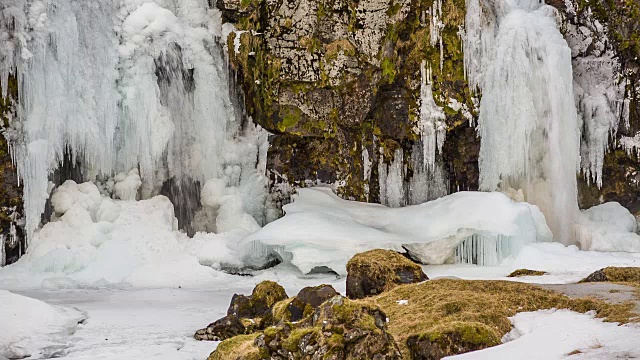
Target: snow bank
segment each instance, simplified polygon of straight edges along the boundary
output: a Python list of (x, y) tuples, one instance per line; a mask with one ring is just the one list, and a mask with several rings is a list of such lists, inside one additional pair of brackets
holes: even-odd
[(53, 306), (41, 301), (9, 292), (4, 290), (0, 290), (0, 358), (18, 359), (27, 357), (40, 358), (50, 358), (53, 353), (64, 348), (65, 339), (83, 317), (79, 311), (67, 307)]
[[(193, 286), (209, 282), (223, 275), (216, 270), (227, 264), (234, 266), (241, 264), (233, 244), (249, 233), (241, 229), (222, 234), (209, 234), (199, 233), (192, 239), (178, 230), (173, 205), (165, 196), (157, 196), (147, 200), (137, 201), (114, 200), (100, 196), (97, 187), (91, 183), (77, 184), (72, 181), (67, 181), (53, 192), (54, 206), (59, 217), (48, 223), (35, 233), (26, 255), (17, 263), (2, 270), (1, 277), (7, 280), (25, 278), (24, 273), (28, 274), (27, 279), (39, 282), (33, 286), (61, 287), (92, 286), (114, 284), (125, 284), (140, 287), (171, 286)], [(135, 176), (130, 174), (122, 183)]]
[[(454, 277), (473, 280), (489, 280), (496, 279), (549, 284), (565, 284), (578, 282), (595, 271), (609, 266), (628, 267), (640, 267), (640, 253), (603, 252), (593, 251), (581, 251), (575, 246), (565, 246), (560, 243), (551, 242), (525, 245), (517, 255), (503, 260), (499, 266), (484, 267), (464, 264), (432, 266), (424, 266), (424, 271), (430, 278), (447, 277)], [(549, 275), (514, 278), (507, 278), (507, 275), (517, 269), (524, 269), (544, 271)]]
[(511, 251), (516, 253), (523, 244), (551, 240), (550, 231), (544, 222), (544, 218), (536, 207), (525, 203), (515, 203), (502, 193), (461, 192), (419, 205), (400, 208), (390, 208), (380, 205), (342, 200), (326, 188), (299, 189), (294, 202), (284, 206), (285, 217), (268, 225), (244, 239), (242, 244), (248, 253), (260, 252), (259, 244), (266, 246), (262, 253), (276, 252), (306, 273), (317, 267), (325, 266), (344, 275), (346, 262), (356, 253), (376, 248), (384, 248), (400, 250), (404, 247), (423, 262), (437, 264), (453, 260), (456, 249), (464, 241), (476, 235), (495, 241), (483, 243), (488, 248), (477, 251), (496, 251), (496, 244), (501, 238), (513, 245)]
[(459, 360), (468, 359), (490, 359), (494, 360), (529, 359), (566, 359), (570, 352), (570, 359), (623, 359), (636, 358), (640, 356), (640, 347), (638, 341), (640, 337), (640, 328), (637, 324), (621, 326), (616, 323), (606, 323), (599, 319), (595, 319), (593, 314), (582, 314), (566, 310), (545, 310), (534, 312), (520, 313), (511, 318), (514, 328), (502, 341), (509, 341), (499, 346), (446, 358)]
[(578, 238), (581, 244), (581, 248), (586, 250), (601, 251), (636, 252), (640, 252), (640, 237), (637, 233), (637, 220), (628, 210), (616, 202), (608, 202), (582, 211), (578, 227), (579, 234)]

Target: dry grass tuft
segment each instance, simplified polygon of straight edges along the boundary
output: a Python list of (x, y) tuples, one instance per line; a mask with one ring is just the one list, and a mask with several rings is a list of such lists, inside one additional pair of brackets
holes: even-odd
[(509, 274), (508, 277), (513, 278), (513, 277), (534, 276), (540, 276), (547, 275), (548, 273), (544, 271), (531, 270), (527, 269), (518, 269)]
[(248, 335), (239, 335), (221, 342), (218, 346), (217, 350), (210, 354), (207, 360), (224, 360), (241, 358), (247, 360), (257, 360), (261, 358), (260, 356), (259, 349), (254, 343), (255, 339), (259, 336), (260, 332)]

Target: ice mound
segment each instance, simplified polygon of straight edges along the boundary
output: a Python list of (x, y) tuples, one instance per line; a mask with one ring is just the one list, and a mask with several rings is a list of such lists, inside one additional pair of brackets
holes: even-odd
[[(236, 251), (228, 247), (249, 233), (245, 230), (237, 230), (222, 234), (198, 234), (192, 239), (178, 229), (173, 205), (166, 196), (157, 196), (147, 200), (135, 201), (114, 200), (100, 195), (96, 186), (91, 183), (78, 184), (68, 180), (54, 191), (52, 198), (56, 216), (35, 233), (25, 256), (17, 263), (4, 269), (2, 275), (11, 278), (11, 272), (27, 272), (41, 281), (40, 285), (52, 287), (85, 286), (124, 284), (140, 287), (171, 286), (194, 286), (223, 275), (217, 271), (224, 264), (239, 265), (240, 261)], [(130, 182), (128, 189), (137, 188), (137, 174), (130, 173), (117, 183)], [(22, 278), (14, 273), (14, 278)]]
[[(316, 268), (327, 267), (344, 276), (347, 261), (357, 253), (376, 248), (399, 250), (406, 249), (415, 257), (425, 263), (438, 264), (455, 261), (456, 253), (473, 248), (470, 260), (476, 260), (484, 253), (499, 253), (503, 240), (510, 243), (504, 256), (516, 253), (525, 244), (552, 239), (551, 233), (537, 207), (524, 203), (515, 203), (502, 193), (461, 192), (419, 205), (397, 208), (390, 208), (381, 205), (342, 200), (329, 189), (323, 188), (299, 189), (294, 202), (284, 206), (285, 216), (243, 239), (241, 246), (245, 248), (246, 256), (252, 258), (278, 252), (280, 257), (298, 267), (302, 272), (307, 273)], [(475, 248), (468, 243), (477, 240)], [(489, 241), (479, 241), (482, 237)]]
[(84, 318), (83, 314), (76, 310), (71, 308), (50, 305), (42, 301), (15, 294), (4, 290), (0, 290), (0, 317), (1, 321), (0, 330), (0, 358), (19, 359), (28, 357), (37, 358), (50, 358), (52, 354), (65, 346), (65, 337), (68, 336), (68, 331), (74, 327)]
[(582, 211), (578, 226), (578, 239), (583, 250), (619, 252), (640, 252), (640, 236), (636, 233), (638, 229), (637, 221), (633, 215), (625, 208), (616, 202), (608, 202)]

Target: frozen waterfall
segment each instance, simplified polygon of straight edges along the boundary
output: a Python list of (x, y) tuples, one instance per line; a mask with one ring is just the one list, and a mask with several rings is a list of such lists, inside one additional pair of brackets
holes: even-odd
[[(221, 32), (220, 15), (204, 0), (165, 1), (129, 0), (120, 1), (104, 0), (0, 0), (0, 78), (5, 97), (8, 77), (14, 74), (19, 80), (18, 119), (12, 125), (16, 135), (11, 141), (12, 153), (25, 189), (26, 232), (30, 235), (39, 226), (45, 205), (52, 189), (48, 179), (67, 157), (80, 165), (84, 179), (95, 182), (106, 195), (115, 194), (114, 185), (134, 169), (141, 177), (121, 184), (119, 191), (129, 198), (149, 198), (168, 188), (192, 187), (198, 192), (210, 178), (220, 180), (225, 188), (243, 188), (235, 199), (260, 222), (266, 193), (266, 180), (256, 168), (264, 166), (266, 134), (251, 124), (243, 124), (232, 105), (224, 56), (219, 43)], [(200, 212), (199, 217), (216, 216), (216, 209), (222, 201), (214, 201), (216, 208)], [(193, 208), (201, 207), (196, 193)], [(176, 196), (183, 200), (188, 190)], [(198, 221), (192, 213), (188, 220)]]
[(482, 189), (507, 191), (522, 189), (526, 201), (539, 206), (545, 215), (556, 240), (571, 244), (575, 242), (574, 229), (578, 212), (576, 175), (580, 169), (580, 132), (574, 100), (571, 51), (556, 24), (557, 9), (534, 0), (501, 0), (491, 1), (467, 0), (467, 37), (465, 47), (466, 69), (471, 86), (478, 86), (482, 92), (478, 130), (481, 137), (480, 164), (480, 185)]

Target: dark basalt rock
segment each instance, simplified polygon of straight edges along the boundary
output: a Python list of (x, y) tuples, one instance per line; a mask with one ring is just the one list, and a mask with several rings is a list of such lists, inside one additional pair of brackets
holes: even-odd
[(411, 261), (402, 255), (396, 252), (387, 250), (374, 250), (358, 254), (351, 259), (347, 265), (347, 287), (346, 291), (349, 298), (356, 299), (376, 295), (402, 284), (407, 284), (421, 282), (429, 279), (419, 265)]
[(331, 285), (321, 285), (320, 286), (303, 288), (298, 294), (287, 306), (287, 310), (289, 314), (289, 321), (299, 321), (319, 307), (321, 304), (337, 295), (339, 295)]
[(205, 328), (198, 330), (193, 336), (198, 340), (220, 341), (238, 335), (251, 333), (263, 328), (272, 322), (271, 308), (277, 303), (288, 298), (288, 297), (283, 287), (276, 283), (271, 281), (263, 281), (254, 288), (251, 296), (247, 296), (239, 294), (234, 294), (226, 316), (210, 324)]
[(245, 334), (245, 327), (238, 317), (233, 315), (228, 315), (208, 325), (206, 328), (198, 330), (194, 335), (195, 340), (217, 341), (221, 341), (238, 335)]

